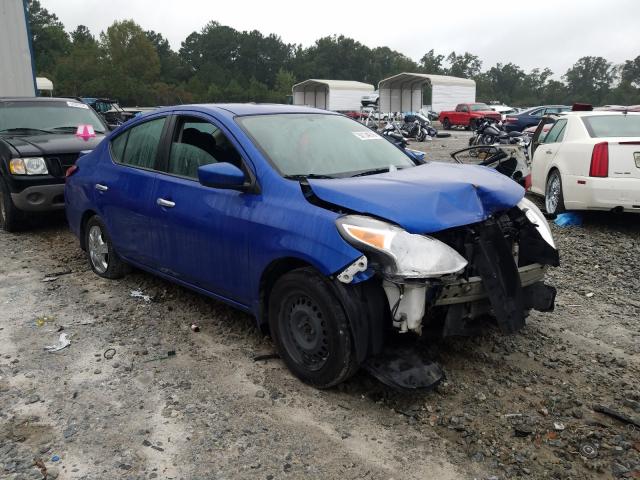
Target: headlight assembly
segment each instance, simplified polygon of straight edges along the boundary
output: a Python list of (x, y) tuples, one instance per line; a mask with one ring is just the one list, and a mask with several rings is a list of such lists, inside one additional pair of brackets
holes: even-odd
[(12, 175), (45, 175), (49, 173), (46, 164), (45, 159), (41, 157), (27, 157), (25, 158), (19, 158), (11, 159), (9, 163), (9, 169)]
[(336, 224), (343, 238), (348, 242), (358, 248), (380, 253), (386, 274), (406, 278), (430, 278), (459, 272), (466, 267), (467, 261), (452, 248), (436, 239), (422, 235), (410, 234), (400, 227), (362, 215), (347, 215), (336, 220)]
[(542, 238), (552, 247), (556, 249), (554, 240), (548, 223), (542, 212), (540, 210), (533, 202), (523, 197), (521, 201), (517, 205), (531, 223), (535, 225)]

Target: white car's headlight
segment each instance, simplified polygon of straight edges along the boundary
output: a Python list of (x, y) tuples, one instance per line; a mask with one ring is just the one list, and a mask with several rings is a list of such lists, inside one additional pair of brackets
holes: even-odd
[(529, 221), (535, 225), (542, 238), (551, 246), (556, 249), (555, 244), (548, 222), (540, 210), (533, 202), (523, 197), (521, 201), (517, 205), (525, 215)]
[(368, 250), (382, 253), (386, 258), (385, 267), (385, 273), (405, 278), (430, 278), (460, 272), (466, 267), (467, 261), (452, 248), (436, 239), (422, 235), (411, 234), (397, 226), (365, 216), (357, 215), (347, 215), (336, 220), (336, 224), (343, 238), (354, 246)]
[(45, 159), (41, 157), (27, 157), (25, 158), (19, 158), (11, 159), (9, 163), (9, 169), (12, 175), (45, 175), (49, 173), (46, 164)]

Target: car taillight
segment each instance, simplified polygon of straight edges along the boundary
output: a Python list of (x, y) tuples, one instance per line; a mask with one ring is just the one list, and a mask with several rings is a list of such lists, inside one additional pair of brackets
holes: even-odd
[(595, 144), (592, 153), (589, 176), (594, 177), (608, 177), (609, 161), (609, 155), (608, 142), (600, 142), (602, 143)]
[(65, 178), (71, 177), (72, 175), (78, 171), (78, 166), (76, 165), (72, 165), (66, 170), (65, 174)]
[(506, 117), (505, 122), (508, 123), (512, 123), (517, 122), (517, 118), (513, 117)]

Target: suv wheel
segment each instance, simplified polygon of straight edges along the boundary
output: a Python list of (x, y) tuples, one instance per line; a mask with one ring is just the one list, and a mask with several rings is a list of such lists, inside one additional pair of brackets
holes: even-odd
[(0, 229), (1, 229), (7, 232), (14, 232), (20, 229), (22, 225), (23, 215), (21, 211), (15, 206), (12, 200), (8, 189), (1, 178), (0, 181)]
[(115, 252), (112, 243), (105, 226), (99, 216), (94, 216), (88, 220), (85, 229), (85, 241), (87, 257), (92, 270), (98, 275), (105, 278), (114, 279), (123, 277), (126, 272), (126, 265)]
[(342, 382), (354, 374), (358, 369), (348, 320), (345, 312), (328, 280), (311, 268), (301, 268), (287, 273), (277, 281), (270, 295), (268, 316), (271, 334), (282, 359), (290, 370), (303, 381), (320, 388), (328, 388)]

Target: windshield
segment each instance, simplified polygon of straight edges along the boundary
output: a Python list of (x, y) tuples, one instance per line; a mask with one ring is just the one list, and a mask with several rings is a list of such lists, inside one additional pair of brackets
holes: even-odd
[(478, 103), (474, 104), (471, 104), (471, 111), (491, 111), (491, 110), (488, 105), (487, 105), (483, 103)]
[(369, 171), (390, 170), (415, 166), (408, 156), (381, 136), (357, 122), (343, 116), (320, 114), (272, 114), (241, 117), (237, 120), (283, 176), (321, 176), (340, 177), (349, 176)]
[(105, 133), (105, 127), (95, 112), (87, 105), (80, 102), (79, 101), (10, 101), (0, 102), (0, 133), (24, 134), (43, 133), (75, 133), (79, 125), (92, 125), (96, 133)]
[(613, 137), (640, 137), (640, 115), (618, 114), (617, 115), (595, 116), (587, 116), (582, 118), (590, 136), (594, 138)]

